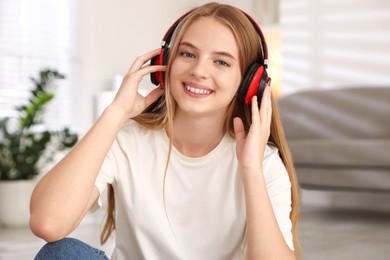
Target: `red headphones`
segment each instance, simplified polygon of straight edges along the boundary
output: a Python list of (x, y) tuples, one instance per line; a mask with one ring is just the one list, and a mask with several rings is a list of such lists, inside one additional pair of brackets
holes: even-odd
[[(250, 104), (253, 96), (257, 95), (258, 101), (260, 102), (264, 90), (266, 86), (270, 85), (271, 79), (268, 75), (267, 71), (268, 63), (268, 51), (266, 42), (263, 34), (259, 26), (253, 18), (243, 11), (241, 10), (253, 25), (260, 37), (263, 53), (263, 57), (259, 57), (256, 61), (249, 66), (244, 75), (239, 87), (237, 97), (240, 102), (244, 104)], [(159, 54), (151, 59), (151, 65), (166, 65), (169, 57), (169, 45), (174, 32), (180, 22), (190, 13), (196, 9), (193, 9), (181, 16), (169, 29), (164, 36), (161, 46), (161, 50)], [(158, 85), (162, 88), (164, 88), (164, 72), (159, 71), (157, 72), (151, 73), (151, 80), (153, 84)]]

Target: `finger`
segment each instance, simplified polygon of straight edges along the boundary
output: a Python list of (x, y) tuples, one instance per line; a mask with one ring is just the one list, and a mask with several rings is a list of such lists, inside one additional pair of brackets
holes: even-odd
[(146, 96), (145, 97), (145, 104), (147, 108), (149, 106), (158, 99), (164, 92), (164, 90), (158, 87), (153, 90)]
[(133, 73), (129, 73), (125, 76), (125, 80), (128, 79), (132, 81), (132, 82), (136, 81), (139, 84), (144, 76), (157, 71), (166, 71), (166, 65), (156, 65), (152, 66), (147, 66), (140, 69)]
[(242, 118), (236, 117), (233, 120), (233, 124), (234, 128), (235, 136), (237, 142), (246, 138), (245, 133), (244, 125), (241, 119)]
[(269, 99), (268, 103), (269, 101), (268, 112), (268, 117), (267, 124), (270, 125), (271, 125), (272, 115), (272, 90), (270, 86), (269, 88)]
[(147, 66), (143, 67), (136, 72), (137, 73), (143, 76), (145, 76), (151, 73), (159, 71), (166, 71), (167, 67), (166, 65), (155, 65), (151, 66)]
[(161, 49), (162, 48), (158, 48), (143, 55), (138, 57), (134, 62), (130, 68), (128, 73), (132, 73), (138, 70), (146, 63), (154, 57), (158, 55), (160, 53)]
[(163, 65), (156, 65), (154, 66), (148, 66), (143, 68), (139, 70), (134, 73), (130, 73), (126, 74), (123, 80), (122, 84), (123, 88), (138, 89), (139, 85), (143, 78), (145, 76), (151, 73), (158, 71), (166, 71), (167, 66)]
[(252, 120), (252, 124), (256, 124), (260, 122), (259, 113), (259, 111), (257, 97), (256, 95), (252, 97), (251, 106)]
[(272, 91), (271, 87), (268, 87), (268, 97), (269, 95), (268, 102), (267, 119), (266, 123), (269, 127), (270, 126), (272, 118)]
[(262, 124), (268, 124), (270, 117), (271, 98), (270, 93), (271, 88), (270, 87), (266, 87), (263, 93), (260, 110), (260, 120)]

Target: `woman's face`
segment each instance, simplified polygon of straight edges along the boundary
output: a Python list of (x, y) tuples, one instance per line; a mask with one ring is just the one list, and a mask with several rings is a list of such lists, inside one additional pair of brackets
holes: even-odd
[(183, 112), (189, 116), (224, 116), (229, 105), (236, 93), (242, 77), (239, 64), (238, 46), (232, 32), (223, 24), (210, 17), (205, 17), (197, 20), (192, 23), (184, 34), (179, 46), (177, 54), (172, 63), (170, 78), (170, 86), (172, 94), (177, 103), (177, 112)]

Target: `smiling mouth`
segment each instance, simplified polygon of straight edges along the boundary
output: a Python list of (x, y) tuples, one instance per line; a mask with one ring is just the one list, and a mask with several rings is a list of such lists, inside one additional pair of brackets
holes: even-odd
[(186, 90), (194, 94), (201, 95), (207, 95), (211, 93), (211, 91), (210, 90), (202, 89), (191, 87), (187, 85), (186, 87), (185, 85)]

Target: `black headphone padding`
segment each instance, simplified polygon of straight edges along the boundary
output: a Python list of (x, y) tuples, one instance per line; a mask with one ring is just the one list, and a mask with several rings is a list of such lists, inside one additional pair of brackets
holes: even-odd
[(243, 103), (245, 102), (247, 92), (248, 92), (249, 87), (254, 75), (255, 74), (257, 70), (261, 65), (257, 63), (254, 63), (249, 66), (244, 75), (240, 84), (237, 97), (240, 102)]

